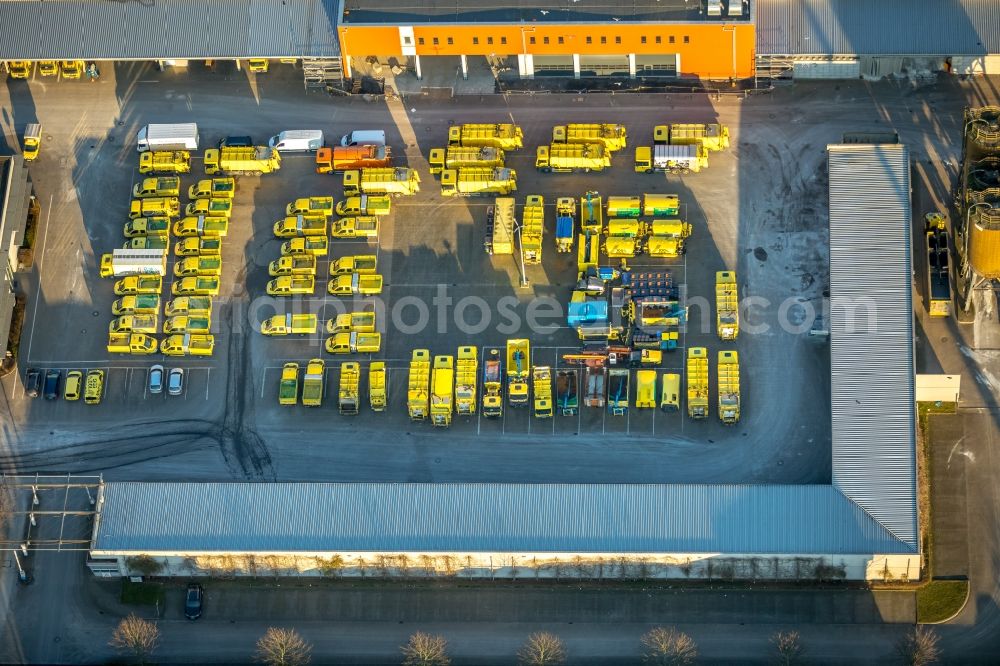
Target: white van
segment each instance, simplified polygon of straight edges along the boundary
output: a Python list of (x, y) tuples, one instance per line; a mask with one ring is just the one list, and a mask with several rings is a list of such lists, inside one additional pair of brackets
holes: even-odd
[(323, 130), (286, 130), (270, 138), (268, 142), (268, 146), (282, 152), (314, 152), (325, 145)]
[(361, 130), (359, 131), (353, 131), (349, 134), (343, 136), (341, 140), (341, 146), (371, 145), (386, 146), (386, 141), (385, 132), (381, 130)]
[(136, 139), (138, 152), (144, 152), (152, 150), (160, 150), (164, 151), (179, 150), (197, 151), (199, 144), (199, 135), (197, 123), (180, 123), (178, 124), (150, 124), (145, 126), (138, 131)]

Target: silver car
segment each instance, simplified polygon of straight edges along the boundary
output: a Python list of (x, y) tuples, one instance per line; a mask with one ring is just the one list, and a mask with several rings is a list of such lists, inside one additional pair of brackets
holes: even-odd
[(168, 380), (168, 391), (169, 395), (180, 395), (183, 393), (184, 371), (182, 368), (174, 368), (170, 370)]
[(148, 391), (152, 394), (159, 394), (163, 391), (164, 373), (164, 367), (158, 364), (152, 366), (149, 371), (148, 378)]

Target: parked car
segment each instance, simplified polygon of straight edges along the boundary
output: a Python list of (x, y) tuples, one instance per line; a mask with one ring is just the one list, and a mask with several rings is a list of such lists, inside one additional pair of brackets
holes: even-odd
[(83, 371), (75, 370), (67, 372), (64, 394), (65, 401), (75, 401), (79, 399), (81, 394), (81, 390), (83, 383)]
[(164, 367), (158, 364), (151, 366), (148, 377), (148, 389), (150, 394), (158, 394), (162, 392), (164, 379)]
[(62, 371), (53, 369), (47, 371), (45, 375), (43, 395), (46, 400), (53, 400), (59, 398), (61, 393), (62, 383)]
[(185, 605), (185, 617), (190, 620), (197, 620), (201, 616), (203, 608), (203, 600), (204, 594), (202, 586), (196, 583), (192, 583), (187, 586)]
[(253, 147), (254, 144), (251, 136), (228, 136), (219, 141), (219, 148), (230, 147)]
[(183, 393), (184, 371), (182, 368), (174, 368), (170, 370), (168, 381), (168, 393), (171, 395), (180, 395)]
[(85, 403), (89, 405), (95, 405), (100, 403), (103, 395), (105, 372), (100, 369), (93, 369), (87, 372), (86, 379), (84, 397)]
[(32, 368), (27, 371), (24, 384), (26, 395), (32, 398), (38, 397), (41, 388), (42, 380), (41, 372), (37, 369)]

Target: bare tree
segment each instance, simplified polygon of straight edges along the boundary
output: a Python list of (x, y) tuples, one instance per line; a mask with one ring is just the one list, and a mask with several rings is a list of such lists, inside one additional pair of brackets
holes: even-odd
[(924, 666), (937, 662), (940, 656), (940, 650), (937, 644), (939, 639), (936, 633), (931, 629), (918, 625), (901, 638), (897, 644), (897, 650), (904, 662), (910, 666)]
[(800, 663), (804, 650), (799, 641), (799, 635), (796, 631), (785, 632), (779, 631), (772, 635), (770, 641), (774, 645), (777, 652), (777, 656), (776, 663), (785, 666), (790, 666), (794, 664)]
[(404, 657), (404, 666), (447, 666), (451, 663), (447, 653), (447, 643), (443, 636), (426, 634), (422, 632), (417, 632), (410, 637), (407, 645), (400, 647)]
[(119, 622), (113, 632), (109, 645), (122, 652), (130, 653), (140, 663), (144, 663), (155, 649), (160, 635), (156, 625), (133, 614), (131, 614)]
[(309, 663), (311, 658), (310, 654), (312, 647), (293, 629), (270, 627), (257, 642), (256, 660), (272, 666), (301, 666)]
[(694, 641), (686, 634), (678, 631), (672, 627), (654, 627), (642, 637), (641, 641), (645, 648), (643, 656), (646, 663), (654, 664), (658, 666), (682, 666), (693, 663), (697, 655), (697, 647)]
[(566, 660), (566, 651), (561, 639), (552, 633), (544, 632), (537, 632), (531, 634), (518, 653), (520, 663), (527, 666), (545, 666), (557, 664), (563, 664)]

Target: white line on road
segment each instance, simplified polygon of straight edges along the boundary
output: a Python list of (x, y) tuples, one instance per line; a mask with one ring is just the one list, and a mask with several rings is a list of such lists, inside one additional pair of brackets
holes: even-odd
[(209, 400), (210, 392), (209, 390), (211, 385), (210, 378), (212, 368), (208, 368), (207, 371), (206, 383), (205, 400), (207, 401)]

